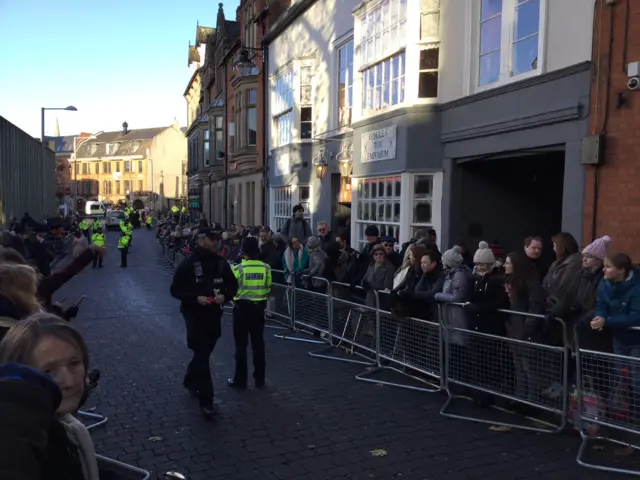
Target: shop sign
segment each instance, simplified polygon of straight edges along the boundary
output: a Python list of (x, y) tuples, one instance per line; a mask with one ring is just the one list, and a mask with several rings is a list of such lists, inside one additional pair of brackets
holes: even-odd
[(397, 125), (392, 126), (368, 132), (361, 134), (361, 163), (365, 163), (370, 162), (386, 160), (392, 160), (396, 158), (397, 134)]

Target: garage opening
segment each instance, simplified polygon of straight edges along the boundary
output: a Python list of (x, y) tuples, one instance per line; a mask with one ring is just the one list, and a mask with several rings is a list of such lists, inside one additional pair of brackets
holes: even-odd
[(470, 251), (475, 251), (480, 240), (491, 242), (497, 240), (507, 253), (511, 251), (522, 251), (525, 236), (541, 235), (545, 240), (545, 256), (553, 255), (550, 237), (561, 231), (562, 221), (564, 171), (564, 152), (546, 152), (542, 154), (519, 155), (508, 158), (477, 160), (461, 163), (456, 166), (457, 193), (452, 200), (459, 204), (459, 208), (453, 210), (454, 215), (451, 219), (453, 239), (464, 238)]

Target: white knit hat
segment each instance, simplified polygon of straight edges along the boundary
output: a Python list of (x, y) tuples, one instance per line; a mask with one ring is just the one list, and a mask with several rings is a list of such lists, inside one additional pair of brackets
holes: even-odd
[(481, 241), (478, 246), (478, 248), (475, 253), (473, 260), (475, 264), (494, 264), (496, 261), (495, 257), (487, 242)]

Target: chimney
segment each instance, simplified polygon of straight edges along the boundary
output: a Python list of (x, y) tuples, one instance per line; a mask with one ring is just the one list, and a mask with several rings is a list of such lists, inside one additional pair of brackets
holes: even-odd
[(123, 135), (125, 135), (129, 132), (128, 127), (128, 123), (125, 121), (122, 125), (123, 129), (122, 130)]

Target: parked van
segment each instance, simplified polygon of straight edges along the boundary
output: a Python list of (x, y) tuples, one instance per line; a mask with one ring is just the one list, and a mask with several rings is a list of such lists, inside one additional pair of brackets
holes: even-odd
[(104, 217), (106, 213), (107, 209), (103, 202), (97, 201), (87, 201), (85, 207), (85, 214), (89, 216), (100, 216)]

